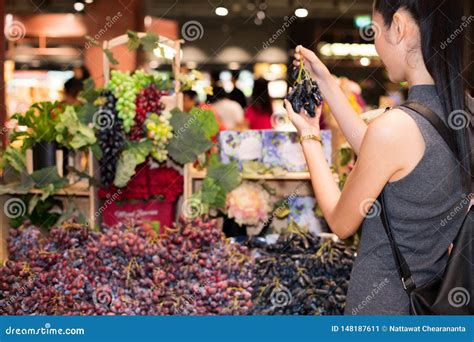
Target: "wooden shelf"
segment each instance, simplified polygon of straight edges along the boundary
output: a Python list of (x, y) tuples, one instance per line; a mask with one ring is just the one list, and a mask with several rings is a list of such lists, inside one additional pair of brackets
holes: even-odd
[[(280, 181), (282, 182), (307, 181), (311, 180), (309, 172), (287, 172), (287, 173), (275, 175), (270, 173), (266, 174), (256, 174), (241, 173), (242, 179), (247, 180), (257, 180)], [(185, 173), (185, 186), (184, 197), (189, 198), (195, 190), (194, 187), (194, 181), (199, 181), (204, 179), (206, 175), (206, 170), (197, 170), (192, 164), (187, 164), (184, 171)]]
[[(85, 186), (82, 184), (73, 184), (73, 185), (66, 187), (65, 188), (60, 190), (52, 196), (72, 196), (83, 197), (87, 197), (91, 195), (91, 190), (89, 187)], [(38, 189), (34, 189), (29, 192), (35, 194), (40, 194), (44, 191)]]
[[(254, 180), (258, 180), (262, 179), (267, 180), (309, 180), (310, 176), (309, 172), (289, 172), (284, 174), (276, 175), (270, 173), (266, 174), (257, 174), (241, 173), (241, 177), (244, 179)], [(189, 174), (190, 178), (197, 179), (204, 179), (206, 175), (206, 170), (197, 170), (190, 166)]]

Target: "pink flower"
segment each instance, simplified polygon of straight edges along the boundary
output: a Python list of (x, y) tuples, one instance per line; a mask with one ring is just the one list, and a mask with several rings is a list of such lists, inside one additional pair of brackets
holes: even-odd
[(239, 225), (256, 225), (267, 220), (268, 215), (272, 208), (270, 202), (270, 196), (267, 191), (264, 190), (263, 187), (255, 183), (245, 182), (237, 188), (227, 195), (227, 213), (229, 218), (234, 218)]

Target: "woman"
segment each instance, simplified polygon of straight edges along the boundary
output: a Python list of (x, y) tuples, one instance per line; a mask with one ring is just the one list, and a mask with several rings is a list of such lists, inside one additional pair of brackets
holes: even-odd
[(248, 107), (245, 112), (245, 118), (247, 121), (250, 129), (272, 129), (271, 118), (273, 112), (272, 105), (272, 101), (269, 94), (268, 89), (268, 81), (262, 78), (258, 78), (260, 79), (255, 80), (254, 85), (252, 96), (252, 102)]
[[(298, 45), (295, 54), (295, 65), (299, 65), (300, 58), (319, 86), (339, 125), (358, 157), (342, 193), (335, 183), (318, 139), (319, 133), (318, 118), (311, 118), (305, 113), (295, 114), (287, 100), (285, 104), (291, 119), (301, 135), (302, 145), (311, 174), (313, 187), (320, 206), (333, 232), (343, 239), (350, 237), (362, 226), (361, 243), (350, 281), (345, 314), (396, 315), (409, 313), (409, 299), (403, 288), (380, 217), (380, 204), (376, 200), (383, 190), (394, 237), (413, 274), (415, 285), (421, 286), (442, 273), (447, 261), (449, 247), (456, 235), (467, 208), (460, 206), (464, 210), (453, 211), (460, 204), (463, 193), (468, 193), (469, 161), (468, 129), (451, 130), (455, 134), (462, 165), (458, 164), (445, 143), (432, 126), (417, 113), (403, 109), (391, 109), (367, 125), (357, 116), (323, 63), (309, 50)], [(407, 81), (409, 86), (409, 100), (419, 102), (433, 110), (446, 122), (453, 111), (464, 110), (462, 76), (462, 39), (458, 36), (446, 50), (439, 47), (461, 24), (462, 6), (455, 1), (433, 0), (375, 0), (373, 18), (376, 31), (375, 46), (388, 71), (391, 82)], [(441, 227), (441, 219), (455, 213), (449, 225)]]

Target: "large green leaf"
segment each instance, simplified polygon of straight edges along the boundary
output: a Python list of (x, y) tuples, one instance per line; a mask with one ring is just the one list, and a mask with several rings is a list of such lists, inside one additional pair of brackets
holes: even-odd
[(219, 131), (219, 126), (215, 118), (213, 111), (194, 107), (190, 112), (190, 114), (195, 116), (198, 121), (201, 128), (205, 133), (208, 138), (215, 136)]
[(55, 128), (57, 132), (56, 140), (57, 142), (73, 149), (79, 149), (83, 147), (92, 145), (96, 143), (96, 138), (93, 129), (81, 123), (78, 118), (73, 106), (67, 106), (63, 114), (61, 115), (59, 123), (57, 124)]
[(50, 185), (53, 185), (54, 188), (61, 188), (68, 185), (68, 180), (65, 178), (59, 176), (56, 166), (48, 167), (36, 171), (31, 174), (30, 177), (34, 182), (37, 188), (49, 188)]
[(126, 186), (130, 179), (135, 173), (136, 166), (144, 162), (149, 154), (150, 154), (154, 144), (150, 141), (144, 141), (142, 142), (132, 142), (128, 144), (125, 150), (123, 150), (118, 161), (116, 171), (116, 175), (114, 181), (114, 185), (118, 187), (122, 187)]
[(183, 164), (195, 161), (198, 156), (211, 148), (213, 145), (212, 141), (209, 139), (197, 120), (193, 116), (188, 113), (184, 113), (176, 109), (172, 111), (170, 123), (173, 128), (174, 135), (168, 145), (168, 153), (178, 163)]
[(10, 146), (8, 146), (5, 151), (3, 156), (4, 162), (5, 163), (11, 166), (15, 171), (20, 172), (21, 172), (26, 169), (26, 155), (23, 150), (18, 148), (14, 148)]
[(93, 123), (94, 115), (97, 112), (98, 108), (91, 103), (85, 103), (85, 104), (81, 106), (77, 112), (77, 117), (82, 124), (87, 125), (91, 123)]
[(129, 30), (127, 32), (128, 39), (129, 37), (128, 44), (128, 50), (131, 51), (138, 49), (138, 48), (140, 45), (140, 40), (137, 33), (133, 31)]
[(82, 92), (78, 95), (82, 98), (86, 100), (88, 104), (92, 104), (99, 96), (99, 92), (96, 90), (96, 86), (94, 80), (91, 78), (89, 78), (84, 81), (83, 88)]
[(143, 49), (147, 52), (153, 52), (153, 50), (159, 47), (159, 36), (152, 32), (147, 32), (146, 35), (141, 38), (140, 41), (143, 47)]
[(201, 198), (202, 202), (206, 204), (210, 207), (221, 209), (225, 209), (226, 199), (227, 192), (218, 184), (217, 184), (215, 180), (208, 177), (204, 179), (201, 192)]
[(241, 182), (241, 178), (239, 168), (236, 162), (234, 162), (227, 164), (217, 163), (209, 166), (207, 174), (207, 177), (211, 178), (227, 192), (234, 190)]

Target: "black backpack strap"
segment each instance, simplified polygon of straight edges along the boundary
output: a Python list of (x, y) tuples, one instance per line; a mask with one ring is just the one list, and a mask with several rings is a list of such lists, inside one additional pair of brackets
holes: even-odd
[(381, 206), (381, 219), (386, 233), (389, 240), (392, 252), (400, 278), (402, 282), (405, 292), (409, 295), (416, 287), (412, 274), (408, 265), (406, 261), (400, 251), (392, 233), (385, 204), (383, 191), (379, 197), (379, 201)]
[(416, 112), (426, 119), (436, 130), (446, 143), (454, 155), (459, 162), (459, 157), (458, 152), (457, 145), (451, 132), (449, 128), (442, 120), (437, 114), (427, 107), (420, 103), (416, 102), (406, 102), (399, 106), (404, 107), (412, 110)]

